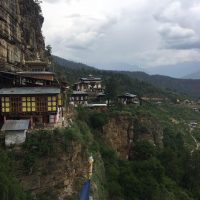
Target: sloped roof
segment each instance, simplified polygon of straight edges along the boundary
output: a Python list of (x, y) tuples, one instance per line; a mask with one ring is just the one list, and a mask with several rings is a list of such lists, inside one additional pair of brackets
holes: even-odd
[(72, 95), (88, 95), (88, 93), (87, 92), (79, 91), (73, 91)]
[(91, 77), (87, 77), (89, 78), (82, 78), (79, 80), (84, 81), (101, 81), (101, 78)]
[(52, 87), (16, 87), (12, 88), (4, 88), (0, 89), (0, 95), (22, 95), (26, 94), (30, 95), (39, 94), (59, 94), (60, 92), (60, 88)]
[(2, 128), (1, 127), (1, 131), (11, 131), (22, 130), (26, 130), (28, 129), (30, 120), (7, 120), (4, 124)]
[(44, 75), (55, 75), (55, 73), (54, 72), (44, 71), (24, 71), (22, 72), (17, 72), (17, 74), (24, 75), (39, 75), (37, 74), (41, 75), (39, 74)]
[(137, 95), (129, 93), (125, 93), (124, 95), (117, 96), (120, 97), (127, 97), (132, 98), (137, 97)]

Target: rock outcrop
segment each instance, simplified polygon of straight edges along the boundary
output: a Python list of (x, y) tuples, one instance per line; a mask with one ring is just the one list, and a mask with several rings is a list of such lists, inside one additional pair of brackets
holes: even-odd
[(0, 2), (0, 66), (1, 70), (5, 70), (5, 68), (10, 71), (12, 66), (16, 67), (25, 60), (31, 60), (36, 58), (37, 54), (42, 58), (44, 57), (44, 50), (45, 48), (44, 39), (42, 35), (41, 28), (44, 20), (41, 14), (41, 10), (39, 5), (33, 0), (5, 0)]
[(155, 145), (162, 148), (163, 131), (161, 127), (157, 121), (151, 116), (141, 116), (121, 115), (117, 115), (119, 116), (111, 117), (109, 121), (103, 128), (103, 138), (106, 144), (107, 145), (117, 152), (118, 156), (122, 159), (128, 159), (131, 157), (132, 151), (132, 146), (133, 148), (135, 142), (138, 141), (146, 140)]
[(80, 144), (76, 142), (71, 142), (73, 143), (68, 144), (67, 150), (63, 151), (61, 148), (57, 148), (56, 156), (51, 156), (45, 157), (38, 159), (33, 168), (29, 171), (25, 170), (23, 165), (24, 151), (19, 150), (17, 153), (15, 149), (15, 154), (18, 158), (18, 160), (15, 164), (18, 179), (23, 187), (24, 191), (30, 192), (34, 195), (42, 194), (48, 192), (52, 192), (56, 194), (60, 199), (64, 199), (67, 197), (77, 196), (77, 191), (80, 191), (80, 186), (86, 178), (88, 170), (88, 157), (85, 152), (84, 147)]
[(133, 120), (131, 116), (125, 115), (126, 116), (120, 115), (122, 116), (117, 116), (113, 118), (110, 118), (109, 122), (103, 128), (103, 137), (106, 144), (107, 145), (117, 152), (117, 153), (121, 159), (128, 159), (131, 148), (133, 141), (134, 136), (133, 127)]

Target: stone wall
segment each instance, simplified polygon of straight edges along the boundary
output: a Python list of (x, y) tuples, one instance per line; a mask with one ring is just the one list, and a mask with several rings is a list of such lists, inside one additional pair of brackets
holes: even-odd
[(42, 59), (44, 56), (44, 47), (45, 49), (44, 39), (41, 32), (42, 25), (44, 20), (41, 14), (41, 10), (39, 5), (32, 0), (5, 0), (0, 2), (0, 67), (2, 71), (5, 68), (10, 69), (10, 66), (16, 66), (20, 63), (22, 63), (24, 59), (29, 60), (34, 60), (38, 53)]

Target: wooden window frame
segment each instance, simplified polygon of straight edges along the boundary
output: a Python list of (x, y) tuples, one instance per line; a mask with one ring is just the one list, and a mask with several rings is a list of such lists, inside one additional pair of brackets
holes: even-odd
[(8, 96), (4, 96), (6, 97), (1, 97), (1, 109), (3, 113), (9, 113), (10, 111), (10, 97)]
[(57, 96), (48, 96), (47, 99), (48, 104), (47, 102), (47, 108), (48, 112), (57, 112), (57, 107), (58, 103), (57, 100)]

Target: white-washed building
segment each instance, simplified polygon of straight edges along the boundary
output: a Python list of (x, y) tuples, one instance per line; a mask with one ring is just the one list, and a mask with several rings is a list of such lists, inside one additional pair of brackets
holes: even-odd
[(26, 119), (22, 120), (9, 120), (5, 121), (3, 127), (1, 129), (2, 133), (3, 131), (5, 135), (5, 145), (8, 146), (15, 145), (19, 145), (24, 143), (26, 139), (26, 135), (27, 131), (29, 128), (30, 124), (30, 120), (29, 119)]

